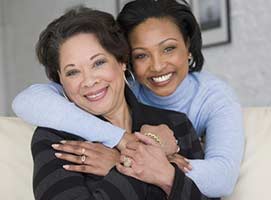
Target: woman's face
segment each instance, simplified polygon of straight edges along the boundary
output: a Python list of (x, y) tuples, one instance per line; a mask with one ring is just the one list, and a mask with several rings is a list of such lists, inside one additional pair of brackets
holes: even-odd
[(59, 58), (60, 60), (60, 73), (59, 71), (60, 80), (69, 99), (77, 105), (92, 114), (106, 116), (118, 109), (124, 98), (124, 85), (123, 72), (125, 69), (125, 65), (118, 62), (113, 55), (107, 52), (100, 44), (95, 35), (82, 33), (74, 36), (68, 39), (61, 45)]
[(188, 65), (188, 58), (189, 52), (182, 35), (177, 25), (169, 18), (150, 18), (137, 26), (129, 35), (129, 40), (132, 50), (132, 60), (135, 73), (139, 82), (147, 87), (159, 96), (167, 96), (173, 93), (188, 73), (189, 68)]

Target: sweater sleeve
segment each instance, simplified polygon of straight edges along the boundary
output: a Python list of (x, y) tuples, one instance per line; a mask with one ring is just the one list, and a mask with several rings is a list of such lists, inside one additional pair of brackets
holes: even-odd
[(219, 198), (209, 198), (202, 194), (194, 182), (181, 171), (175, 163), (172, 163), (175, 169), (175, 174), (172, 188), (168, 199), (171, 200), (179, 200), (183, 199), (190, 200), (219, 200)]
[(208, 99), (203, 106), (200, 114), (198, 114), (206, 119), (201, 121), (203, 121), (206, 133), (205, 154), (204, 160), (195, 159), (189, 161), (193, 168), (192, 171), (188, 172), (187, 176), (191, 178), (199, 188), (201, 192), (210, 197), (219, 197), (226, 196), (232, 193), (238, 177), (244, 148), (244, 142), (243, 125), (241, 108), (230, 88), (223, 86), (216, 85), (217, 91), (204, 99)]
[(147, 194), (147, 184), (119, 173), (115, 168), (112, 168), (108, 174), (104, 177), (97, 176), (92, 174), (86, 174), (75, 172), (65, 170), (62, 166), (66, 164), (70, 164), (69, 162), (56, 158), (54, 154), (56, 151), (51, 146), (52, 144), (57, 143), (64, 138), (59, 135), (57, 131), (45, 128), (37, 128), (33, 136), (31, 144), (31, 149), (34, 163), (33, 184), (33, 188), (35, 199), (40, 200), (47, 200), (51, 199), (60, 200), (70, 200), (74, 199), (83, 200), (109, 200), (113, 199), (124, 200), (133, 200), (144, 199)]
[(113, 147), (117, 145), (121, 139), (125, 130), (117, 127), (107, 122), (103, 121), (79, 108), (73, 103), (62, 96), (62, 87), (54, 82), (49, 84), (36, 84), (29, 87), (17, 95), (13, 101), (12, 106), (13, 110), (17, 116), (29, 123), (38, 126), (47, 127), (72, 133), (92, 141), (100, 142), (109, 147)]

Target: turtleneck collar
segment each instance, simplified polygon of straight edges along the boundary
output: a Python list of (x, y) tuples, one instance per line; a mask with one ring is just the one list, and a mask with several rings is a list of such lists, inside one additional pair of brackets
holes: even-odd
[(154, 106), (167, 109), (176, 110), (180, 111), (180, 107), (185, 107), (190, 101), (195, 91), (195, 83), (192, 78), (191, 74), (188, 74), (175, 91), (175, 92), (168, 96), (159, 96), (152, 92), (151, 90), (144, 86), (141, 86), (141, 92), (140, 90), (139, 100), (144, 103)]

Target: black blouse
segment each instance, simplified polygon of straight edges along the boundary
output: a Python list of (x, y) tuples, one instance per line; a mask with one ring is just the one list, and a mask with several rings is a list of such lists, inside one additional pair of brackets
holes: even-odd
[[(167, 199), (166, 194), (159, 188), (155, 186), (119, 173), (114, 166), (105, 177), (96, 175), (67, 171), (61, 167), (66, 164), (72, 164), (72, 163), (56, 158), (54, 154), (56, 151), (50, 146), (55, 143), (59, 143), (62, 140), (73, 140), (84, 141), (85, 139), (69, 133), (58, 131), (53, 129), (38, 127), (35, 132), (32, 138), (31, 149), (34, 162), (33, 187), (35, 200), (71, 200), (73, 199), (80, 200), (141, 200), (145, 199), (152, 200)], [(145, 124), (154, 125), (166, 124), (173, 131), (175, 136), (179, 140), (180, 151), (183, 156), (192, 159), (203, 159), (204, 155), (200, 144), (194, 129), (191, 123), (185, 114), (167, 110), (155, 108), (139, 103), (136, 98), (130, 90), (126, 87), (125, 92), (125, 96), (132, 112), (132, 132), (139, 131), (141, 126)], [(175, 177), (171, 193), (168, 199), (177, 200), (196, 200), (209, 199), (201, 193), (193, 181), (189, 178), (174, 164), (175, 170)], [(105, 120), (102, 116), (101, 119)]]

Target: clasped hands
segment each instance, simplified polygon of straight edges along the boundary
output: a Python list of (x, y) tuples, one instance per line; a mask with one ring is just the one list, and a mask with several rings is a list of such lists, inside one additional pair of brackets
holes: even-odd
[[(111, 168), (115, 166), (123, 174), (134, 177), (145, 182), (155, 184), (162, 187), (160, 177), (167, 177), (167, 180), (162, 180), (163, 183), (171, 182), (174, 176), (174, 169), (170, 162), (175, 162), (183, 172), (187, 172), (192, 169), (192, 168), (187, 159), (176, 153), (179, 147), (177, 146), (175, 138), (171, 130), (165, 125), (153, 126), (147, 125), (143, 125), (140, 130), (140, 133), (130, 134), (129, 136), (130, 140), (126, 141), (124, 146), (119, 150), (115, 148), (112, 149), (107, 147), (102, 144), (82, 141), (61, 141), (60, 144), (53, 144), (52, 146), (56, 151), (55, 156), (60, 159), (68, 161), (75, 164), (63, 165), (66, 170), (85, 173), (89, 173), (101, 176), (107, 175)], [(142, 134), (147, 132), (151, 132), (156, 134), (161, 140), (161, 145), (157, 143), (151, 138)], [(131, 158), (131, 167), (125, 167), (120, 163), (124, 163), (125, 156)], [(160, 176), (166, 172), (165, 176)]]

